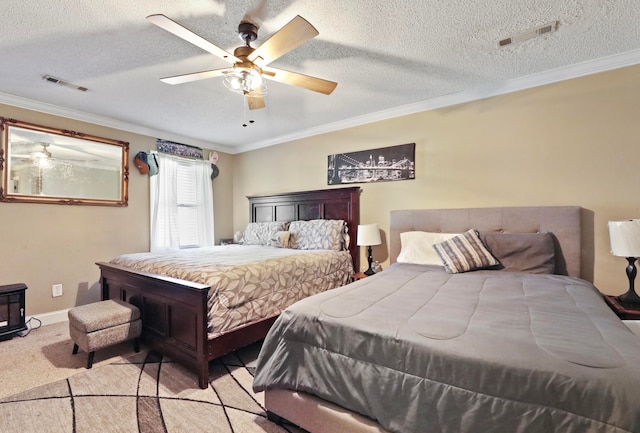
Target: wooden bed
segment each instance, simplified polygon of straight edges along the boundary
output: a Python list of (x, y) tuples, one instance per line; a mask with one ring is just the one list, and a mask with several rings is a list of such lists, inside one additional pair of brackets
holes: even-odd
[[(582, 208), (573, 206), (552, 207), (511, 207), (491, 208), (406, 210), (392, 211), (390, 217), (390, 253), (391, 263), (395, 263), (401, 249), (400, 233), (410, 231), (421, 231), (451, 233), (461, 233), (472, 228), (486, 232), (532, 233), (549, 232), (554, 234), (556, 241), (556, 268), (559, 274), (582, 278)], [(269, 388), (265, 391), (265, 404), (270, 420), (277, 422), (285, 419), (313, 433), (390, 433), (386, 429), (371, 419), (310, 394), (289, 389)]]
[[(99, 261), (102, 299), (120, 299), (132, 303), (140, 308), (143, 322), (142, 339), (150, 348), (168, 356), (197, 373), (199, 385), (203, 389), (208, 386), (209, 361), (263, 338), (277, 317), (269, 317), (249, 324), (220, 335), (214, 339), (209, 340), (207, 334), (207, 297), (209, 286), (141, 271), (134, 271), (125, 267)], [(346, 221), (351, 239), (349, 249), (355, 269), (359, 269), (359, 257), (356, 237), (359, 220), (359, 187), (343, 188), (287, 193), (265, 196), (249, 196), (251, 222), (287, 221), (321, 219), (340, 219)]]

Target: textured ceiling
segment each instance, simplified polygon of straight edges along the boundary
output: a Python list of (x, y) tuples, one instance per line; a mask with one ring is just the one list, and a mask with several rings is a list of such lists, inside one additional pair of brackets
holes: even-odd
[[(304, 16), (321, 34), (269, 65), (338, 82), (338, 88), (328, 96), (269, 80), (265, 109), (248, 111), (241, 96), (226, 89), (220, 77), (173, 86), (161, 82), (158, 78), (229, 66), (225, 62), (146, 21), (146, 15), (162, 13), (229, 52), (242, 43), (235, 31), (244, 14), (257, 6), (260, 1), (184, 0), (103, 0), (99, 2), (80, 0), (2, 0), (0, 11), (0, 102), (34, 109), (168, 139), (235, 153), (362, 123), (626, 65), (640, 63), (640, 0), (502, 0), (496, 1), (444, 0), (348, 0), (265, 1), (264, 13), (253, 15), (262, 22), (255, 48), (296, 15)], [(558, 20), (558, 31), (504, 47), (497, 45), (500, 39)], [(41, 78), (47, 74), (89, 89), (85, 92), (49, 83)]]

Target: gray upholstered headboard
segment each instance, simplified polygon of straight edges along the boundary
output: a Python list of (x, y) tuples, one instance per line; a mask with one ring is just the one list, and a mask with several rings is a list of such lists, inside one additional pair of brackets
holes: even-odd
[(472, 228), (487, 232), (527, 233), (544, 232), (552, 232), (556, 239), (556, 273), (582, 278), (581, 261), (582, 244), (581, 239), (581, 208), (577, 206), (543, 206), (541, 207), (506, 207), (484, 208), (444, 209), (397, 210), (390, 212), (390, 260), (393, 264), (401, 250), (400, 233), (407, 231), (421, 231), (451, 233), (461, 233)]

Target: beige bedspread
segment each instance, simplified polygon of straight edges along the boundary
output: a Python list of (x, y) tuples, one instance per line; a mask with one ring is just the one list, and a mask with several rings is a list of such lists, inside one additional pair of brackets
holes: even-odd
[(352, 272), (352, 262), (348, 251), (310, 250), (300, 250), (259, 246), (228, 245), (161, 253), (139, 253), (122, 255), (113, 259), (111, 263), (142, 271), (149, 272), (204, 284), (210, 286), (209, 295), (208, 335), (210, 339), (227, 331), (259, 319), (279, 314), (286, 307), (303, 298), (346, 284)]

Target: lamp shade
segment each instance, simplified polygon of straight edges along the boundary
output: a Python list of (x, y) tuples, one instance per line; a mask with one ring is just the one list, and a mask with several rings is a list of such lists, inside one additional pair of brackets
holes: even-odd
[(357, 246), (364, 246), (381, 245), (381, 239), (378, 224), (367, 224), (365, 225), (359, 225), (357, 233)]
[(640, 219), (631, 219), (633, 220), (617, 221), (611, 221), (608, 223), (609, 227), (610, 240), (611, 244), (611, 251), (613, 255), (624, 257), (640, 257)]

